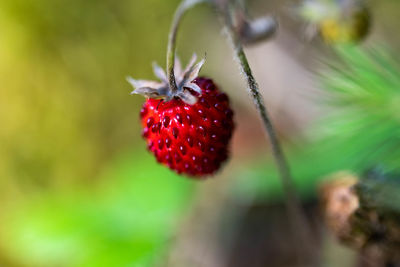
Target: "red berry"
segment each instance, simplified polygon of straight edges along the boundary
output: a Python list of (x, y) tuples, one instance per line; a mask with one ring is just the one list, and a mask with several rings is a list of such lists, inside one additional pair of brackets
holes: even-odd
[(193, 82), (200, 87), (202, 93), (195, 104), (191, 105), (184, 102), (180, 98), (175, 98), (169, 101), (149, 98), (144, 104), (140, 114), (143, 128), (143, 138), (146, 140), (148, 148), (155, 156), (158, 161), (179, 173), (197, 177), (212, 174), (218, 170), (223, 162), (228, 158), (228, 147), (234, 127), (233, 117), (233, 113), (229, 105), (229, 101), (227, 95), (220, 92), (211, 79), (203, 78), (196, 78)]

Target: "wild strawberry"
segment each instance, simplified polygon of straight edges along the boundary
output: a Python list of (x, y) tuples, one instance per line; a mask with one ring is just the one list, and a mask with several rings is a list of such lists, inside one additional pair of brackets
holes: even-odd
[(137, 80), (131, 78), (127, 80), (137, 89), (132, 92), (145, 95), (147, 99), (142, 108), (140, 114), (143, 130), (142, 136), (146, 140), (148, 149), (155, 155), (157, 161), (167, 166), (178, 173), (197, 177), (212, 174), (220, 168), (222, 163), (228, 158), (228, 147), (234, 127), (232, 110), (230, 109), (228, 96), (220, 91), (211, 79), (197, 77), (204, 60), (195, 65), (196, 57), (194, 56), (186, 69), (182, 72), (178, 61), (175, 69), (178, 90), (174, 93), (170, 90), (165, 72), (158, 66), (154, 64), (154, 73), (161, 79), (161, 83)]

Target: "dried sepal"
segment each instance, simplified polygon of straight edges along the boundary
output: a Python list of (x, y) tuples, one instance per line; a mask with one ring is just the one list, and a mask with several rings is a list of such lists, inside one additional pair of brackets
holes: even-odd
[(184, 72), (176, 72), (177, 74), (188, 73), (195, 63), (196, 63), (197, 59), (197, 54), (195, 53), (194, 52), (190, 60), (189, 61), (189, 62), (183, 71)]
[(185, 88), (187, 88), (191, 89), (196, 92), (200, 94), (201, 94), (201, 88), (196, 84), (192, 82), (187, 83), (185, 84)]
[(184, 86), (185, 84), (189, 83), (195, 79), (198, 75), (201, 69), (205, 62), (205, 59), (202, 59), (200, 62), (190, 67), (188, 71), (184, 73), (183, 72), (183, 77), (181, 83), (180, 81), (180, 86)]
[(153, 63), (153, 70), (155, 75), (161, 82), (142, 80), (137, 80), (127, 76), (127, 81), (136, 89), (130, 94), (140, 94), (148, 98), (163, 99), (168, 101), (174, 98), (179, 98), (186, 103), (192, 105), (197, 102), (197, 98), (192, 91), (196, 92), (197, 94), (201, 95), (201, 88), (191, 81), (198, 77), (200, 71), (205, 62), (205, 58), (196, 64), (197, 57), (194, 53), (189, 63), (183, 71), (179, 58), (176, 56), (175, 67), (175, 77), (178, 89), (175, 93), (171, 91), (166, 73), (157, 63)]
[(175, 75), (181, 74), (182, 72), (182, 65), (180, 59), (178, 55), (175, 55), (174, 71)]
[(187, 90), (182, 90), (184, 91), (180, 91), (177, 96), (178, 97), (184, 102), (190, 105), (192, 105), (196, 103), (197, 101), (197, 97), (194, 96), (191, 92)]
[(127, 79), (128, 82), (136, 89), (138, 89), (142, 87), (148, 87), (156, 89), (160, 88), (164, 86), (164, 84), (159, 82), (147, 80), (138, 80), (131, 78), (133, 77), (128, 76)]
[(167, 83), (168, 81), (165, 71), (155, 62), (153, 62), (153, 71), (156, 77), (160, 79), (163, 83)]

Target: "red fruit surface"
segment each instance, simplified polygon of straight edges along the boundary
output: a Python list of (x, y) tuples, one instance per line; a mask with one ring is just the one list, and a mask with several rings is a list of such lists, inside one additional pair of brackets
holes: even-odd
[(154, 154), (158, 162), (166, 165), (170, 168), (178, 173), (199, 178), (199, 177), (212, 174), (220, 168), (222, 163), (228, 158), (228, 148), (234, 127), (233, 117), (233, 113), (229, 105), (229, 100), (227, 94), (220, 92), (211, 79), (203, 78), (196, 78), (193, 82), (197, 84), (202, 90), (202, 95), (198, 97), (197, 103), (193, 105), (186, 104), (180, 99), (176, 99), (166, 102), (164, 100), (148, 99), (144, 104), (140, 114), (143, 128), (142, 135), (146, 141), (148, 149)]

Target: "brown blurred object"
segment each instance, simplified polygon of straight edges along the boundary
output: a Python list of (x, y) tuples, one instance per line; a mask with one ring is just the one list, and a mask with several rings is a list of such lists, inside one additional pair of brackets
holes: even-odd
[(354, 175), (348, 172), (340, 172), (329, 177), (329, 180), (322, 185), (320, 189), (320, 198), (326, 225), (341, 242), (359, 251), (359, 266), (372, 266), (376, 267), (383, 266), (400, 266), (400, 214), (393, 210), (387, 210), (375, 205), (370, 200), (370, 196), (366, 197), (367, 191), (360, 189), (363, 185), (364, 181), (359, 179)]
[(352, 174), (347, 172), (340, 172), (329, 177), (328, 181), (322, 184), (320, 188), (321, 203), (322, 203), (324, 219), (327, 225), (341, 241), (348, 243), (359, 243), (361, 240), (355, 240), (352, 235), (352, 226), (350, 223), (350, 218), (359, 207), (359, 200), (355, 192), (353, 187), (358, 182), (358, 178)]

